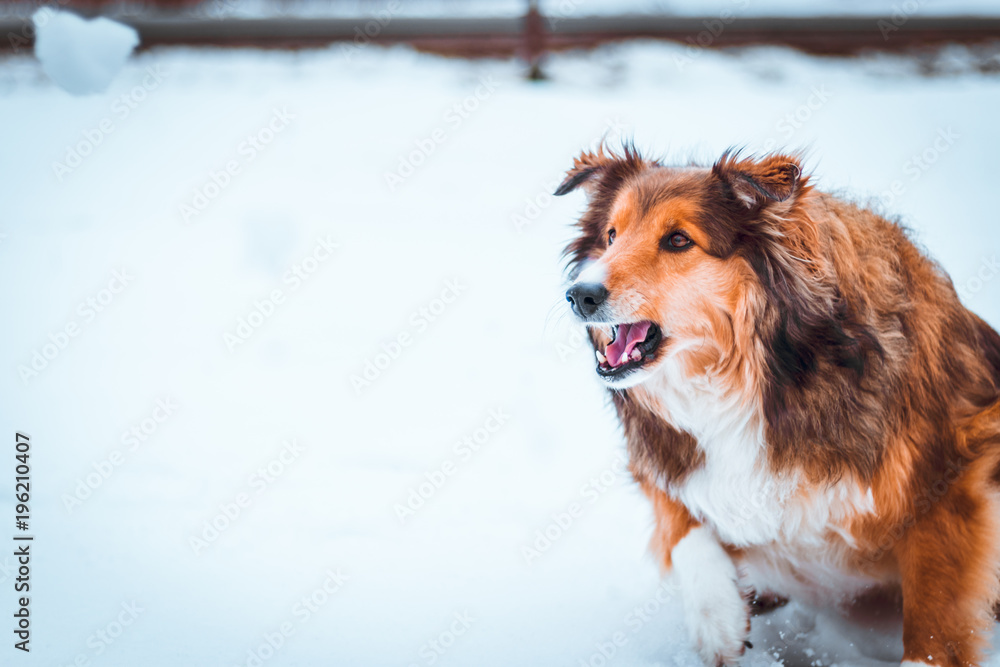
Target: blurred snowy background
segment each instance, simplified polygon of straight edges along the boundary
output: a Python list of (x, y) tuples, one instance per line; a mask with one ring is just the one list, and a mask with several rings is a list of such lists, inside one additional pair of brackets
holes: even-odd
[[(703, 16), (737, 8), (750, 15), (767, 16), (842, 16), (847, 15), (888, 16), (897, 11), (909, 15), (966, 15), (987, 16), (1000, 14), (1000, 6), (993, 0), (756, 0), (745, 3), (741, 0), (537, 0), (538, 8), (547, 16), (609, 16), (626, 14)], [(298, 14), (318, 16), (370, 16), (393, 6), (392, 13), (397, 16), (430, 17), (518, 17), (523, 15), (528, 0), (398, 0), (397, 4), (389, 0), (144, 0), (62, 0), (58, 5), (102, 7), (105, 11), (131, 13), (157, 7), (194, 7), (211, 5), (227, 14), (239, 16), (270, 16), (278, 14)], [(21, 13), (26, 8), (39, 6), (39, 2), (31, 0), (7, 0), (0, 4), (0, 13)]]
[[(0, 431), (11, 443), (0, 469), (0, 517), (12, 517), (13, 435), (22, 429), (33, 439), (34, 631), (30, 656), (0, 645), (0, 663), (54, 666), (513, 665), (694, 665), (675, 601), (646, 550), (652, 514), (622, 469), (623, 439), (593, 371), (593, 356), (565, 309), (560, 255), (584, 195), (549, 196), (576, 153), (603, 138), (631, 137), (652, 156), (710, 162), (728, 147), (805, 149), (815, 184), (897, 214), (952, 275), (967, 305), (1000, 328), (1000, 236), (995, 195), (1000, 79), (969, 63), (982, 59), (959, 45), (934, 52), (934, 77), (907, 57), (817, 58), (774, 47), (722, 52), (669, 43), (635, 42), (549, 56), (543, 82), (529, 82), (517, 61), (446, 59), (400, 47), (284, 51), (161, 49), (134, 54), (100, 93), (74, 97), (49, 78), (80, 70), (57, 41), (48, 75), (30, 53), (0, 58), (0, 310), (3, 314)], [(898, 625), (856, 628), (794, 605), (756, 621), (745, 665), (889, 665), (901, 655)], [(14, 557), (0, 554), (0, 611), (14, 613)], [(131, 49), (127, 35), (107, 36), (108, 58)]]

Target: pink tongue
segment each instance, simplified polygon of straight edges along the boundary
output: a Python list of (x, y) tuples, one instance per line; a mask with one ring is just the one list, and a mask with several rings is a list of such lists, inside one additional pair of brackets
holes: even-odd
[(615, 341), (607, 347), (606, 354), (609, 363), (613, 368), (622, 365), (628, 361), (631, 353), (635, 346), (644, 341), (651, 325), (650, 321), (644, 321), (639, 323), (619, 325)]

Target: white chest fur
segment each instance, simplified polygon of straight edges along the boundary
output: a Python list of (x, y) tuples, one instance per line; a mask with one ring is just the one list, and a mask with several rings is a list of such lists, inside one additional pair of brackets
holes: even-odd
[(712, 528), (723, 542), (739, 547), (760, 546), (776, 542), (807, 549), (823, 547), (832, 532), (840, 534), (849, 545), (851, 540), (842, 527), (847, 517), (874, 509), (870, 490), (864, 491), (850, 479), (822, 487), (807, 484), (800, 473), (774, 474), (768, 466), (762, 416), (756, 404), (724, 390), (715, 378), (708, 376), (695, 379), (684, 377), (677, 365), (668, 360), (645, 385), (671, 424), (694, 435), (705, 458), (704, 465), (676, 484), (661, 479), (661, 487), (685, 505), (695, 518)]

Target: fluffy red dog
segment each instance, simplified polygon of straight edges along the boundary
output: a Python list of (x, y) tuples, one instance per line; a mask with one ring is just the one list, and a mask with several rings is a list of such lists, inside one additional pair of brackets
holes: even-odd
[(876, 588), (902, 592), (905, 663), (959, 666), (977, 664), (988, 641), (994, 605), (1000, 589), (1000, 336), (961, 304), (947, 274), (915, 247), (900, 227), (874, 213), (811, 188), (795, 157), (774, 154), (758, 161), (726, 154), (710, 168), (671, 168), (643, 158), (628, 146), (621, 155), (584, 152), (555, 194), (585, 188), (590, 202), (568, 251), (574, 282), (566, 294), (576, 314), (587, 323), (598, 361), (597, 375), (608, 385), (626, 436), (632, 472), (656, 510), (653, 548), (678, 581), (691, 638), (707, 665), (733, 664), (745, 651), (750, 624), (748, 590), (764, 591), (824, 606), (840, 605)]

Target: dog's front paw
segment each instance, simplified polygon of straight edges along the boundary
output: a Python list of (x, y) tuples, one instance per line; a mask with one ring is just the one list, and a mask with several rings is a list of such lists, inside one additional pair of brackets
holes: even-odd
[(672, 558), (678, 585), (683, 599), (686, 625), (692, 642), (707, 666), (735, 665), (743, 655), (747, 646), (750, 627), (750, 610), (749, 605), (739, 586), (735, 565), (709, 530), (700, 527), (692, 530), (673, 550)]
[(749, 609), (735, 582), (731, 580), (705, 581), (704, 586), (695, 599), (685, 598), (686, 625), (692, 641), (706, 665), (713, 667), (735, 665), (744, 654), (747, 644), (750, 628), (750, 618)]

